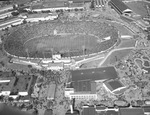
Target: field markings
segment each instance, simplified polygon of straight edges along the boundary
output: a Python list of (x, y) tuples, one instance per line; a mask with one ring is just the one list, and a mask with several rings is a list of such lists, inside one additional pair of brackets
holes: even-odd
[(114, 49), (110, 51), (104, 59), (104, 60), (101, 61), (98, 67), (102, 67), (101, 66), (107, 59), (113, 52), (122, 50), (131, 49), (135, 49), (135, 47), (126, 47), (124, 48)]

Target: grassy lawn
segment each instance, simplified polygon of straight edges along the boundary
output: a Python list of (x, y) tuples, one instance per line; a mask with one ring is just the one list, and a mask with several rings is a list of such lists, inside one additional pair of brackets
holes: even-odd
[(136, 42), (136, 40), (132, 39), (121, 39), (121, 43), (119, 44), (117, 48), (132, 47), (134, 47)]
[(118, 61), (123, 59), (124, 58), (130, 53), (131, 49), (127, 49), (123, 50), (113, 52), (110, 56), (109, 54), (109, 56), (101, 66), (106, 66), (111, 65), (117, 62)]
[(143, 17), (147, 15), (147, 10), (145, 5), (150, 5), (150, 4), (149, 4), (145, 2), (140, 1), (136, 1), (134, 2), (130, 2), (126, 3), (127, 5), (128, 6), (136, 13), (142, 16)]
[(109, 23), (118, 29), (121, 35), (132, 35), (130, 36), (134, 35), (127, 29), (121, 25), (117, 23), (113, 22), (107, 22)]

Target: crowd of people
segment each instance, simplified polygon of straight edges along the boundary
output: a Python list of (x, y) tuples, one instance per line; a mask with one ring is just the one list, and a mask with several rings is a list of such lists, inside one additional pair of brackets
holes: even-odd
[[(11, 34), (10, 34), (8, 38), (5, 43), (5, 50), (11, 54), (16, 55), (22, 57), (28, 57), (29, 54), (31, 58), (36, 56), (36, 57), (43, 58), (43, 51), (46, 52), (45, 49), (41, 50), (41, 51), (35, 48), (31, 48), (35, 45), (34, 44), (29, 48), (28, 53), (29, 53), (28, 55), (25, 47), (26, 47), (24, 44), (25, 42), (35, 38), (37, 41), (35, 42), (42, 41), (42, 37), (46, 43), (45, 47), (43, 47), (47, 49), (46, 59), (52, 57), (52, 53), (61, 53), (63, 58), (64, 57), (86, 55), (103, 51), (108, 49), (116, 43), (118, 36), (117, 32), (113, 27), (108, 25), (104, 23), (99, 23), (91, 21), (79, 21), (67, 22), (69, 21), (63, 22), (63, 23), (59, 21), (57, 22), (54, 21), (50, 23), (48, 22), (42, 22), (31, 24), (29, 23), (25, 25), (21, 25), (21, 26), (16, 28), (18, 29)], [(106, 41), (100, 42), (96, 42), (106, 36), (111, 36), (111, 39)], [(61, 36), (66, 35), (65, 38)], [(76, 39), (70, 39), (74, 37)], [(55, 36), (57, 35), (58, 37)], [(48, 39), (50, 38), (51, 40)], [(84, 55), (83, 53), (84, 50)]]

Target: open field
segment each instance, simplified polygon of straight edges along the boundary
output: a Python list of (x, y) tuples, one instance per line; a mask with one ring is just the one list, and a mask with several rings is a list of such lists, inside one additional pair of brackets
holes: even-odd
[(127, 5), (128, 6), (136, 13), (142, 16), (143, 17), (147, 16), (148, 15), (146, 7), (146, 5), (150, 5), (150, 4), (147, 3), (142, 1), (137, 1), (133, 2), (130, 2), (126, 3)]
[(120, 50), (112, 52), (107, 58), (103, 64), (100, 66), (106, 66), (111, 65), (115, 63), (120, 60), (121, 60), (127, 56), (130, 52), (132, 49), (123, 49), (125, 50)]
[[(54, 22), (47, 22), (36, 24), (29, 24), (23, 25), (19, 27), (14, 31), (10, 34), (10, 35), (6, 40), (4, 44), (5, 51), (13, 55), (23, 57), (41, 58), (45, 57), (46, 58), (51, 58), (53, 54), (61, 54), (62, 57), (67, 57), (78, 56), (85, 54), (91, 54), (107, 50), (108, 49), (116, 43), (118, 38), (118, 33), (116, 29), (110, 25), (106, 24), (107, 23), (102, 23), (90, 21), (84, 21), (65, 22), (63, 23), (58, 21)], [(107, 41), (101, 42), (101, 38), (102, 39), (109, 36), (112, 38), (108, 40)]]
[(121, 43), (116, 47), (119, 48), (130, 47), (134, 47), (136, 43), (136, 40), (132, 39), (121, 39)]
[(115, 22), (106, 21), (118, 29), (121, 35), (131, 35), (132, 37), (133, 33), (130, 32), (132, 31), (130, 31), (126, 28), (120, 24), (119, 24)]

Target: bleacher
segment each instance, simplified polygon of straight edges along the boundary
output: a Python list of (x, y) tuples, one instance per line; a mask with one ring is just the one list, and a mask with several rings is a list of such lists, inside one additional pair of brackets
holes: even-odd
[[(118, 36), (117, 31), (112, 27), (107, 25), (107, 24), (89, 21), (84, 22), (82, 21), (78, 21), (74, 22), (63, 22), (65, 23), (57, 22), (50, 22), (52, 23), (47, 22), (43, 23), (44, 22), (39, 23), (35, 23), (23, 25), (22, 26), (17, 28), (19, 29), (9, 36), (7, 41), (10, 42), (14, 43), (9, 49), (7, 45), (11, 43), (6, 43), (5, 47), (6, 45), (8, 52), (18, 56), (27, 56), (23, 44), (28, 40), (33, 38), (38, 39), (46, 39), (42, 41), (46, 46), (50, 46), (52, 47), (54, 51), (53, 53), (58, 53), (59, 51), (62, 55), (62, 57), (78, 56), (83, 55), (83, 44), (85, 44), (86, 55), (87, 54), (96, 53), (105, 50), (109, 48), (115, 43)], [(30, 48), (29, 55), (34, 58), (35, 57), (43, 58), (43, 51), (31, 51), (36, 49), (34, 48)], [(96, 39), (96, 38), (89, 36), (85, 36), (89, 34), (95, 36), (100, 39), (105, 36), (110, 35), (112, 39), (99, 43), (94, 42), (92, 39)], [(51, 58), (52, 56), (52, 52), (48, 50), (49, 51), (45, 51), (45, 58)], [(54, 32), (56, 34), (72, 34), (69, 36), (54, 36)], [(75, 34), (77, 35), (75, 38), (71, 39), (72, 35), (76, 35)], [(81, 36), (77, 36), (82, 34), (83, 36), (84, 34), (84, 40), (82, 36)], [(51, 39), (50, 42), (46, 40)]]

